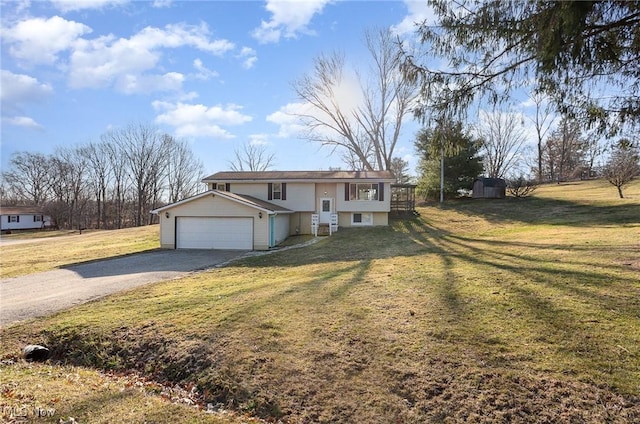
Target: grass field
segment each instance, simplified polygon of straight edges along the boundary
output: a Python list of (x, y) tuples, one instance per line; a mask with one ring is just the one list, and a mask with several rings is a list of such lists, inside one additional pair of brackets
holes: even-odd
[[(365, 422), (369, 423), (424, 422), (640, 422), (640, 182), (628, 188), (622, 201), (606, 182), (594, 181), (541, 187), (532, 198), (491, 201), (459, 201), (422, 208), (420, 218), (393, 221), (388, 228), (344, 229), (312, 246), (246, 259), (218, 269), (120, 294), (43, 319), (3, 329), (0, 374), (3, 412), (21, 405), (55, 408), (56, 418), (73, 416), (83, 422), (246, 422), (248, 416), (288, 422)], [(44, 365), (25, 364), (15, 358), (26, 342), (42, 342), (52, 349), (55, 359)], [(188, 403), (231, 410), (233, 414), (205, 414)]]
[(159, 248), (159, 226), (146, 226), (142, 227), (120, 230), (86, 231), (81, 234), (76, 231), (50, 231), (17, 233), (2, 236), (3, 240), (18, 241), (22, 243), (2, 246), (0, 262), (0, 278), (14, 277), (31, 273), (45, 271), (78, 263), (130, 254)]

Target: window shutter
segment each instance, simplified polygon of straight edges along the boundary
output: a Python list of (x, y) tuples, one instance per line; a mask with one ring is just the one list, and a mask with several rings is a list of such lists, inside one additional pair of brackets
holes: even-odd
[(345, 183), (344, 188), (345, 186), (345, 194), (344, 199), (345, 201), (349, 201), (350, 199), (350, 185), (349, 183)]
[(231, 191), (230, 188), (230, 183), (225, 183), (225, 191), (229, 192)]
[(18, 214), (17, 217), (16, 222), (20, 222), (20, 217)]
[(384, 184), (385, 183), (381, 182), (379, 183), (378, 184), (378, 200), (380, 201), (384, 201)]
[(272, 195), (273, 197), (273, 185), (272, 183), (268, 183), (268, 200), (273, 200)]
[(281, 200), (286, 200), (286, 183), (282, 183), (281, 186)]

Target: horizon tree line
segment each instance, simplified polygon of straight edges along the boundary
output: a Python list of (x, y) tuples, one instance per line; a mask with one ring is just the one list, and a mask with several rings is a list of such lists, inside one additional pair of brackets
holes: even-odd
[(179, 140), (148, 125), (140, 123), (102, 133), (98, 141), (92, 141), (72, 147), (59, 147), (51, 154), (28, 152), (17, 152), (11, 157), (8, 169), (2, 173), (0, 184), (0, 194), (3, 206), (37, 206), (52, 217), (57, 227), (64, 229), (83, 228), (114, 229), (151, 224), (155, 219), (149, 212), (165, 203), (171, 203), (196, 194), (202, 189), (200, 181), (204, 173), (203, 163), (195, 156), (187, 141)]

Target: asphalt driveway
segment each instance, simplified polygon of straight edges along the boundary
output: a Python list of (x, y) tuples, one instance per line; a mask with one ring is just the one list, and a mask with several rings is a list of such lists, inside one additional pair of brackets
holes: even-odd
[(43, 316), (116, 292), (163, 280), (178, 278), (197, 270), (208, 269), (244, 255), (247, 251), (229, 250), (160, 250), (150, 252), (76, 265), (57, 270), (0, 280), (0, 326), (36, 317)]

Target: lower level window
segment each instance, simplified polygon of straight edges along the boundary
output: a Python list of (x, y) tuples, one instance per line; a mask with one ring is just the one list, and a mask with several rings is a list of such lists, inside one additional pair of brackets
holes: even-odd
[(352, 224), (355, 225), (372, 225), (373, 223), (373, 218), (372, 213), (353, 213), (352, 216)]

